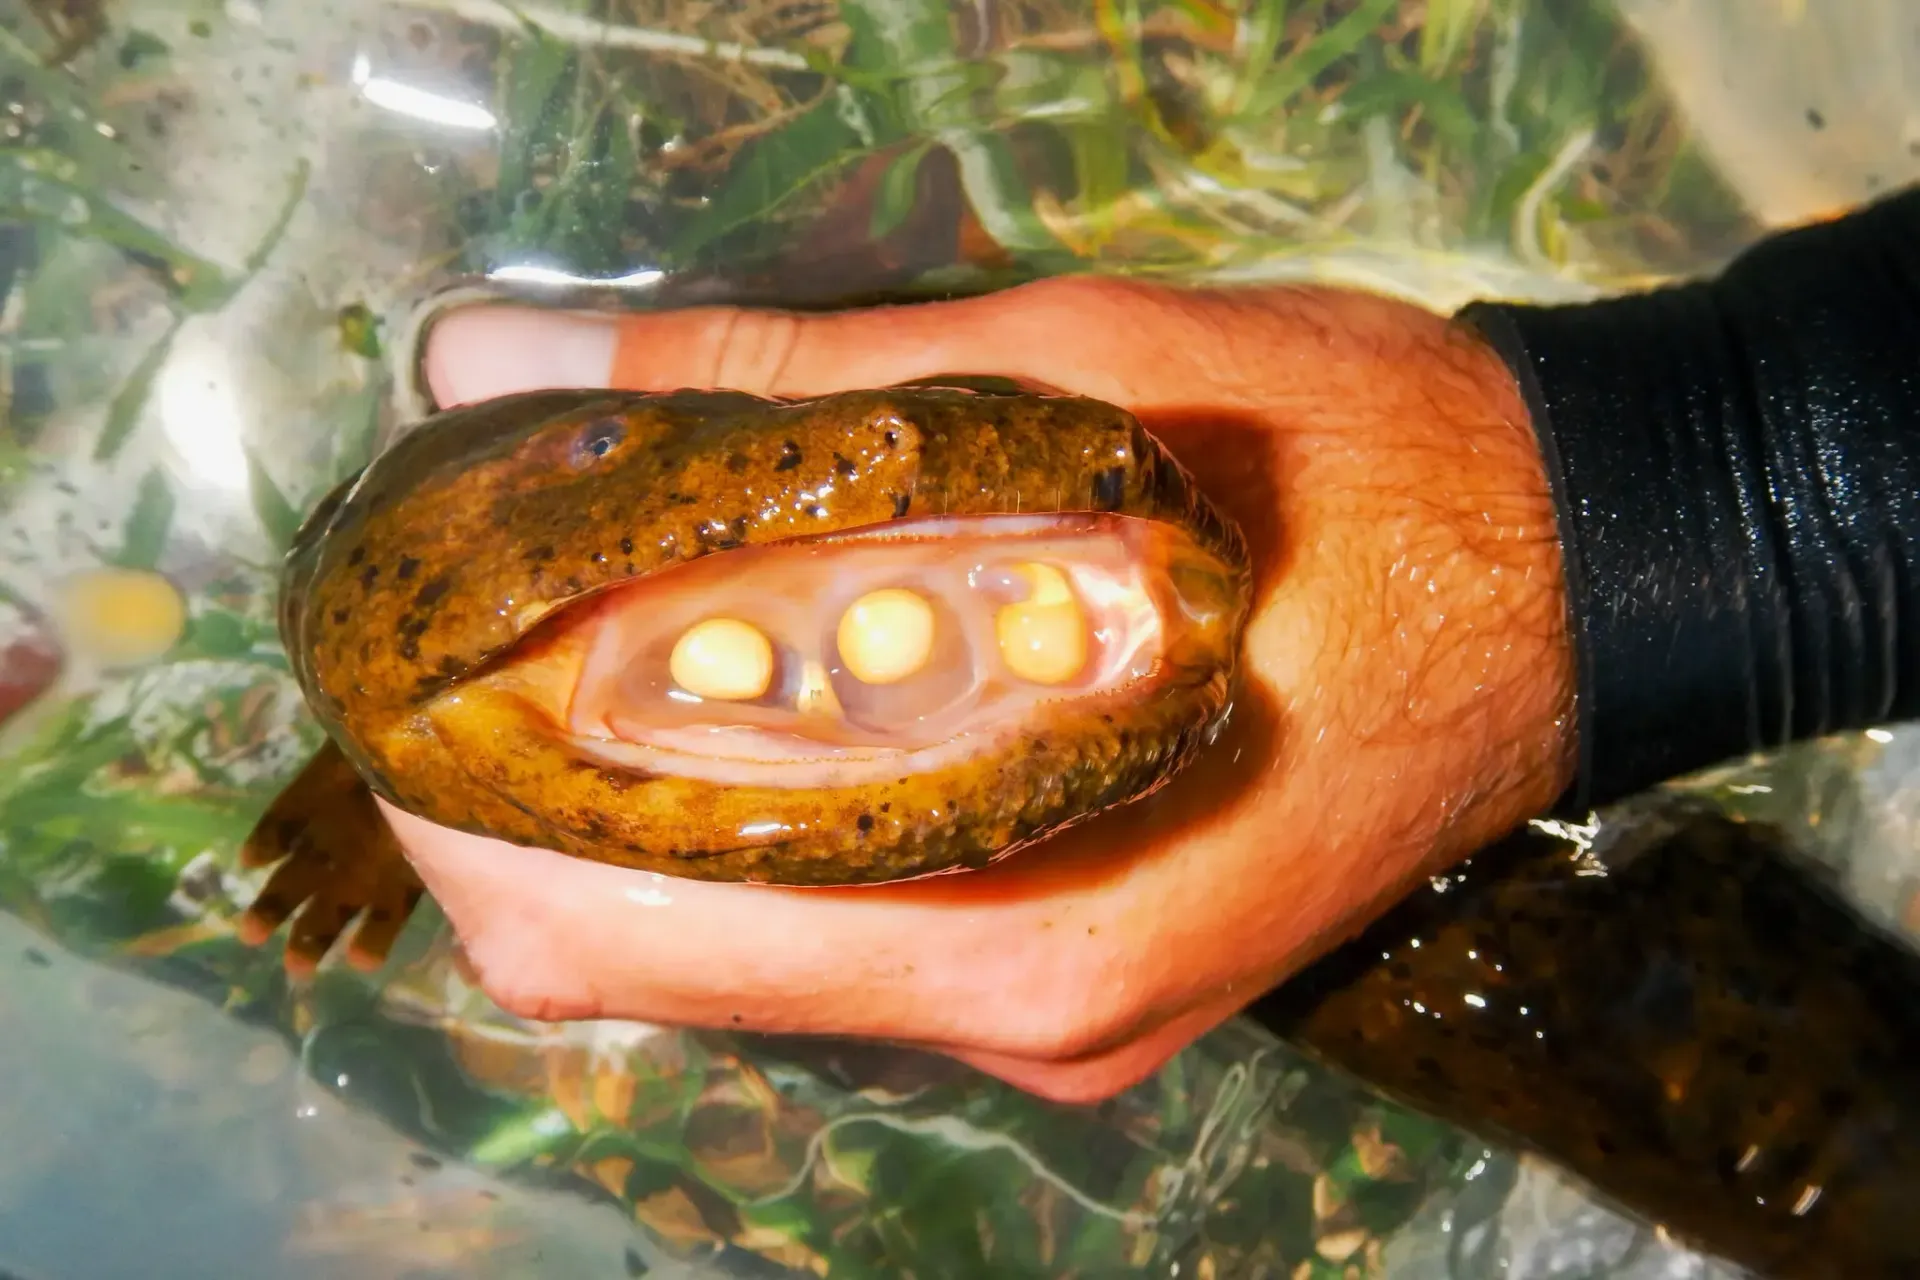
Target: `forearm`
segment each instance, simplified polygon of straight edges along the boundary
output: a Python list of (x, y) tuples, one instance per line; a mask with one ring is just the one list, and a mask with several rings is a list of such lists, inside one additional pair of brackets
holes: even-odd
[(1920, 240), (1920, 190), (1832, 223), (1778, 236), (1749, 251), (1718, 279), (1595, 304), (1548, 308), (1477, 304), (1462, 313), (1498, 350), (1522, 383), (1555, 491), (1579, 676), (1581, 768), (1567, 803), (1594, 806), (1734, 756), (1800, 739), (1920, 715)]

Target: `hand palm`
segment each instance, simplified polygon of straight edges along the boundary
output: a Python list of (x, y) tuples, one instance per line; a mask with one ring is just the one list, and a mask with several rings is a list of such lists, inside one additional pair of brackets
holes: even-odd
[(1070, 279), (955, 303), (807, 319), (723, 309), (634, 317), (619, 324), (511, 310), (455, 315), (432, 334), (427, 370), (442, 403), (582, 381), (662, 391), (691, 384), (797, 396), (964, 372), (1021, 378), (1122, 404), (1139, 414), (1246, 530), (1258, 567), (1256, 603), (1232, 726), (1208, 756), (1163, 791), (982, 872), (863, 890), (790, 890), (669, 881), (456, 834), (390, 810), (389, 819), (456, 928), (487, 990), (511, 1010), (542, 1017), (606, 1017), (863, 1036), (935, 1047), (1038, 1093), (1095, 1098), (1124, 1087), (1376, 913), (1417, 880), (1546, 805), (1566, 781), (1572, 678), (1550, 498), (1521, 403), (1493, 356), (1437, 318), (1381, 298), (1317, 291), (1196, 292)]

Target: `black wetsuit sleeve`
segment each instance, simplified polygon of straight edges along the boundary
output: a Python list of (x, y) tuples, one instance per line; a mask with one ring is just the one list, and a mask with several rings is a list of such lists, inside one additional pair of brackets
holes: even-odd
[(1717, 278), (1602, 302), (1552, 307), (1475, 303), (1460, 315), (1492, 343), (1522, 385), (1554, 490), (1577, 660), (1580, 769), (1561, 809), (1577, 813), (1718, 762), (1810, 737), (1920, 716), (1920, 220), (1920, 190), (1910, 191), (1838, 220), (1777, 235), (1748, 250)]

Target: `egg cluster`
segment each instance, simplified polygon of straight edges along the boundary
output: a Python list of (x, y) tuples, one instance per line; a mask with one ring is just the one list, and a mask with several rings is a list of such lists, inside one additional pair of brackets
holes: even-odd
[[(995, 634), (1001, 661), (1012, 675), (1037, 684), (1058, 685), (1073, 679), (1084, 668), (1088, 653), (1087, 623), (1065, 575), (1051, 565), (1030, 562), (1014, 572), (1028, 587), (1026, 598), (999, 607), (995, 616)], [(843, 611), (835, 634), (840, 663), (853, 678), (869, 685), (892, 685), (920, 673), (931, 660), (937, 643), (937, 617), (929, 599), (907, 588), (889, 587), (863, 594)], [(744, 702), (765, 696), (774, 678), (774, 644), (752, 624), (732, 617), (710, 617), (686, 629), (673, 647), (669, 661), (670, 676), (681, 689), (703, 699)]]

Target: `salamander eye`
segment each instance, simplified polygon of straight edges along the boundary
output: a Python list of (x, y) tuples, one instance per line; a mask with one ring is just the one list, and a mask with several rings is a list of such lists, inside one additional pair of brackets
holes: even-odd
[(577, 467), (588, 467), (607, 457), (623, 442), (626, 436), (626, 425), (618, 419), (596, 419), (583, 427), (574, 444), (572, 462)]

